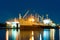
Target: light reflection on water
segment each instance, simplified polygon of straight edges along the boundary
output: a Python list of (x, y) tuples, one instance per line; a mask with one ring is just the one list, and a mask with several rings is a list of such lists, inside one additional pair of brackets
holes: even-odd
[(60, 28), (59, 30), (59, 40), (60, 40)]
[[(16, 31), (16, 29), (9, 29), (11, 30), (7, 30), (6, 33), (6, 40), (21, 40), (20, 39), (20, 30)], [(19, 39), (18, 39), (18, 38), (19, 38)]]
[(50, 33), (48, 32), (51, 30), (47, 29), (44, 29), (43, 36), (43, 40), (49, 40)]
[[(60, 31), (58, 32), (59, 34), (56, 34), (56, 30), (55, 29), (45, 29), (43, 31), (28, 31), (28, 30), (27, 31), (20, 31), (20, 29), (18, 29), (18, 31), (16, 31), (16, 29), (10, 29), (10, 30), (6, 30), (6, 40), (56, 40), (57, 38), (56, 38), (56, 35), (59, 35), (59, 36), (57, 36), (57, 37), (60, 37)], [(59, 30), (60, 30), (60, 29)]]

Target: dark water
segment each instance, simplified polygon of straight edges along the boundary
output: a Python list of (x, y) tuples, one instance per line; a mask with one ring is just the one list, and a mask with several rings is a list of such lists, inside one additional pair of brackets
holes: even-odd
[(0, 32), (0, 40), (60, 40), (59, 38), (60, 36), (60, 30), (58, 29), (44, 29), (43, 31), (39, 30), (40, 31), (34, 31), (32, 30), (30, 31), (31, 30), (27, 31), (29, 30), (25, 31), (26, 30), (21, 31), (19, 28), (18, 31), (15, 29), (8, 29), (10, 30), (5, 29), (1, 29)]

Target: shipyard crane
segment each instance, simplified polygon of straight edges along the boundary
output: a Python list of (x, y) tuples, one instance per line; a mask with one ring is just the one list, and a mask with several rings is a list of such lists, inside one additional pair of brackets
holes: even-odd
[(29, 10), (28, 10), (23, 17), (24, 19), (26, 16), (29, 12)]

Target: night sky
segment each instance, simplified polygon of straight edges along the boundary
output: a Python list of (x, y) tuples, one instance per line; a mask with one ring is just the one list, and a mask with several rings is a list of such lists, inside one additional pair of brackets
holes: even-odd
[(23, 16), (26, 11), (30, 9), (30, 10), (32, 13), (34, 9), (35, 11), (36, 12), (41, 15), (43, 15), (48, 14), (49, 16), (54, 22), (59, 23), (60, 23), (60, 0), (0, 0), (0, 22), (2, 22), (2, 23), (9, 19), (13, 18), (18, 17), (18, 14), (21, 13), (22, 15)]

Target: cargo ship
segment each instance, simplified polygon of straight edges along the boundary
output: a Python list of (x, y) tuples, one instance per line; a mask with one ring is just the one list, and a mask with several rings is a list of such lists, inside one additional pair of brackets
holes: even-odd
[(31, 13), (28, 17), (27, 15), (30, 11), (29, 10), (25, 13), (24, 17), (23, 15), (22, 17), (20, 13), (18, 18), (16, 18), (9, 20), (6, 21), (7, 27), (8, 28), (12, 28), (25, 29), (35, 29), (44, 28), (48, 28), (53, 27), (51, 28), (56, 27), (56, 23), (53, 22), (48, 16), (48, 14), (46, 14), (46, 18), (43, 17), (45, 16), (36, 15), (38, 14), (32, 15)]

